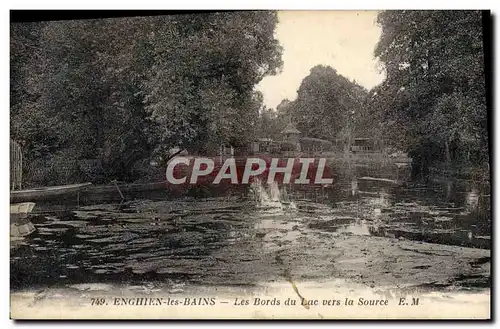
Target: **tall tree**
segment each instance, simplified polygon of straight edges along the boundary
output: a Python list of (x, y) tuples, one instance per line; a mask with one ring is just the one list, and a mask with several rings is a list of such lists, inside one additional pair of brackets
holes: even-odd
[(155, 120), (161, 124), (163, 131), (162, 137), (165, 145), (178, 145), (184, 148), (200, 150), (212, 144), (230, 143), (236, 146), (247, 144), (249, 137), (254, 135), (255, 124), (260, 106), (258, 96), (254, 94), (253, 87), (266, 75), (276, 73), (281, 66), (281, 49), (273, 34), (277, 19), (276, 12), (237, 12), (233, 13), (216, 13), (179, 16), (174, 18), (177, 28), (155, 34), (154, 51), (154, 70), (145, 84), (146, 108)]

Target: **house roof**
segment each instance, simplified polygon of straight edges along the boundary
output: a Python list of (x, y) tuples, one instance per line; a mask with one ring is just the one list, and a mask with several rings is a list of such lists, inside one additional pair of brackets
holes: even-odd
[(291, 123), (289, 123), (283, 130), (281, 133), (284, 134), (300, 134), (301, 132)]

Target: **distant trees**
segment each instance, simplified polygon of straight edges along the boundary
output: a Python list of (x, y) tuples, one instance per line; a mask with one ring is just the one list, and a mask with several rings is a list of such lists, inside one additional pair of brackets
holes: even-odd
[(441, 162), (449, 166), (453, 164), (483, 166), (488, 163), (488, 144), (487, 117), (481, 11), (386, 11), (378, 15), (378, 22), (382, 28), (382, 36), (375, 50), (375, 54), (385, 66), (387, 78), (382, 84), (373, 89), (369, 97), (369, 106), (379, 111), (383, 130), (387, 140), (408, 151), (421, 171), (426, 172), (429, 167)]
[(296, 122), (297, 128), (310, 137), (326, 139), (335, 142), (336, 139), (340, 139), (346, 145), (350, 145), (351, 141), (354, 137), (354, 122), (356, 115), (361, 109), (362, 104), (367, 91), (363, 88), (350, 81), (341, 75), (334, 69), (328, 66), (319, 65), (312, 68), (309, 75), (302, 82), (299, 88), (297, 97), (292, 106), (292, 117)]
[[(378, 23), (382, 28), (382, 35), (374, 51), (386, 72), (386, 79), (379, 85), (368, 91), (338, 74), (334, 68), (319, 65), (313, 68), (300, 86), (297, 99), (291, 102), (286, 99), (273, 115), (263, 112), (260, 119), (267, 122), (271, 118), (278, 123), (278, 117), (291, 119), (304, 135), (340, 142), (346, 150), (352, 143), (353, 137), (369, 137), (382, 149), (389, 147), (407, 152), (413, 159), (415, 172), (425, 176), (435, 169), (439, 171), (472, 170), (483, 177), (488, 175), (489, 152), (488, 147), (488, 115), (486, 106), (482, 14), (478, 11), (386, 11), (379, 14)], [(266, 122), (268, 127), (274, 126)]]
[(11, 23), (11, 136), (24, 142), (27, 161), (52, 160), (56, 158), (73, 159), (98, 159), (101, 180), (115, 179), (132, 180), (134, 164), (141, 161), (148, 161), (153, 156), (165, 156), (168, 149), (175, 146), (199, 152), (207, 152), (211, 146), (223, 143), (243, 144), (255, 134), (257, 115), (263, 99), (252, 90), (265, 75), (277, 73), (281, 66), (281, 49), (273, 34), (277, 19), (276, 12), (251, 12), (217, 13), (34, 23)]
[(275, 114), (275, 118), (282, 130), (288, 122), (292, 121), (305, 136), (323, 139), (335, 142), (339, 140), (347, 149), (351, 144), (356, 133), (357, 126), (356, 122), (363, 112), (363, 105), (367, 94), (367, 90), (337, 73), (335, 69), (328, 66), (319, 65), (312, 68), (309, 75), (304, 78), (299, 88), (297, 98), (293, 101), (285, 100), (279, 105)]
[(260, 112), (258, 118), (258, 129), (256, 133), (257, 137), (266, 138), (270, 138), (274, 140), (281, 140), (283, 136), (281, 133), (285, 127), (291, 120), (290, 106), (291, 102), (287, 99), (285, 99), (278, 105), (276, 109), (268, 108), (264, 105), (261, 107)]
[(155, 35), (153, 44), (154, 70), (144, 84), (149, 92), (145, 98), (147, 110), (151, 113), (154, 120), (166, 128), (161, 135), (166, 145), (174, 143), (186, 148), (199, 149), (209, 144), (229, 143), (235, 146), (246, 144), (249, 137), (254, 135), (257, 116), (263, 98), (253, 92), (253, 87), (266, 75), (276, 73), (281, 66), (281, 58), (280, 47), (273, 35), (277, 19), (276, 12), (239, 12), (228, 13), (199, 14), (175, 17), (175, 28), (168, 30), (161, 29)]

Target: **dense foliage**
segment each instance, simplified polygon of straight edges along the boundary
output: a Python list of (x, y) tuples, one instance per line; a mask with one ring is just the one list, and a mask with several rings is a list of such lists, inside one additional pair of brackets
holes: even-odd
[(431, 167), (443, 165), (449, 168), (453, 166), (488, 168), (488, 141), (482, 25), (481, 12), (473, 11), (386, 11), (378, 15), (378, 22), (382, 28), (382, 35), (374, 53), (384, 65), (386, 73), (386, 80), (371, 91), (368, 104), (377, 117), (380, 128), (388, 142), (408, 152), (414, 158), (415, 166), (422, 174), (426, 174)]
[[(276, 136), (276, 126), (283, 129), (289, 121), (294, 123), (304, 136), (323, 139), (335, 142), (346, 149), (351, 145), (358, 130), (362, 130), (363, 122), (360, 121), (364, 113), (363, 105), (368, 91), (357, 84), (338, 74), (336, 70), (328, 66), (319, 65), (312, 68), (309, 75), (303, 79), (298, 91), (298, 96), (294, 101), (284, 100), (277, 108), (276, 114), (273, 116), (265, 112), (261, 114), (261, 118), (270, 129), (267, 135)], [(273, 117), (275, 124), (266, 123)]]
[[(277, 19), (276, 12), (223, 12), (202, 14), (11, 24), (11, 137), (23, 144), (27, 177), (35, 186), (84, 180), (104, 182), (114, 179), (131, 181), (144, 176), (138, 169), (147, 168), (150, 161), (165, 162), (169, 148), (179, 147), (193, 153), (212, 154), (224, 143), (243, 148), (256, 136), (280, 140), (283, 128), (291, 121), (305, 136), (329, 140), (340, 149), (348, 150), (355, 137), (369, 137), (383, 150), (399, 150), (407, 152), (413, 158), (415, 170), (426, 176), (433, 167), (443, 170), (458, 168), (475, 169), (486, 174), (489, 168), (488, 129), (481, 11), (384, 11), (377, 18), (383, 32), (374, 52), (386, 73), (386, 80), (369, 91), (339, 74), (334, 68), (317, 64), (302, 81), (295, 100), (284, 100), (274, 109), (263, 107), (263, 95), (254, 88), (264, 76), (277, 73), (281, 66), (281, 48), (274, 36)], [(34, 168), (44, 168), (41, 182), (35, 179)]]

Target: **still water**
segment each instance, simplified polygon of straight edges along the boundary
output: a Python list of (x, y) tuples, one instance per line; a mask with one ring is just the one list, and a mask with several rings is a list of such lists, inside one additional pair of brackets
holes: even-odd
[[(231, 263), (234, 256), (242, 263), (257, 259), (262, 255), (288, 248), (300, 241), (306, 245), (310, 237), (320, 234), (351, 236), (376, 236), (486, 249), (490, 249), (490, 189), (469, 181), (437, 181), (424, 184), (409, 181), (409, 169), (394, 164), (381, 167), (358, 165), (340, 166), (333, 186), (328, 188), (308, 186), (264, 186), (257, 184), (249, 188), (221, 193), (212, 191), (202, 197), (173, 198), (164, 193), (151, 193), (126, 202), (102, 202), (67, 206), (65, 210), (51, 205), (38, 204), (31, 219), (38, 231), (24, 239), (11, 242), (11, 290), (96, 282), (113, 282), (130, 283), (163, 280), (203, 283), (218, 275), (215, 264)], [(266, 279), (253, 276), (239, 281), (247, 281)], [(221, 256), (221, 249), (233, 251)], [(241, 271), (255, 271), (241, 267)], [(237, 276), (239, 272), (227, 275)]]

